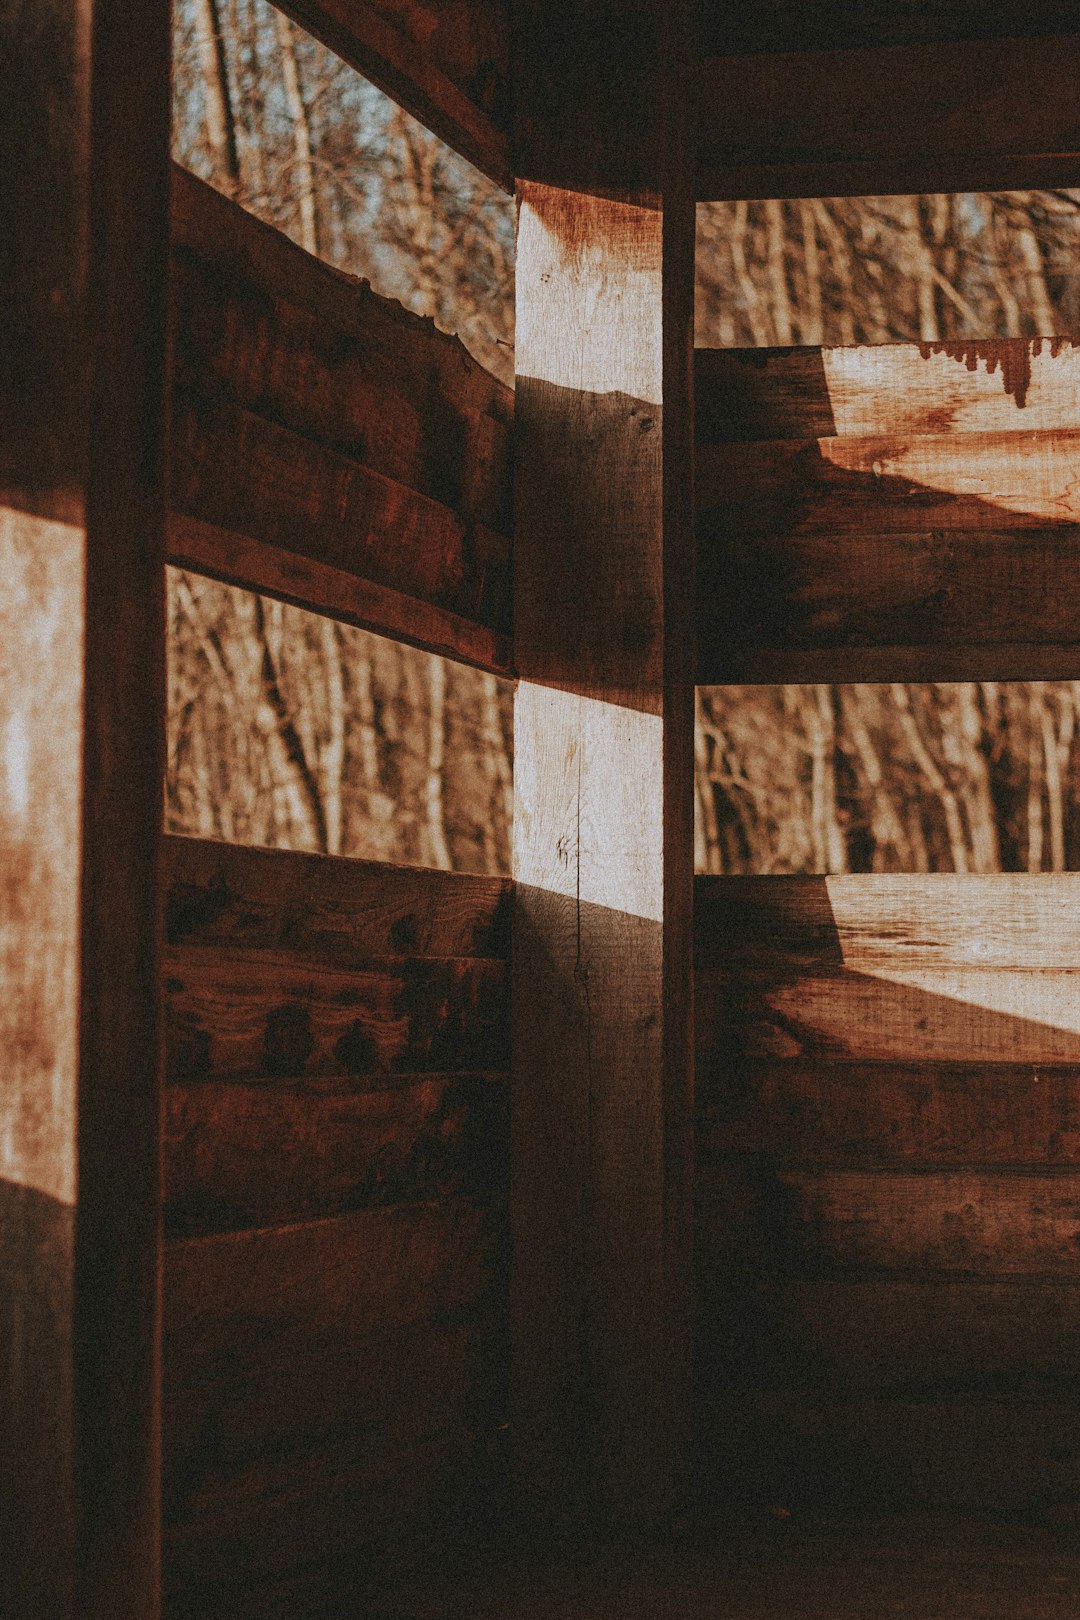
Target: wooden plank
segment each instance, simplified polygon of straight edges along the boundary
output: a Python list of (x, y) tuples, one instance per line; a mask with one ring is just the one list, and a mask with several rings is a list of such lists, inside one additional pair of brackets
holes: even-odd
[(174, 1083), (165, 1089), (165, 1227), (167, 1235), (190, 1236), (329, 1215), (355, 1209), (462, 1195), (487, 1203), (505, 1191), (509, 1162), (508, 1077), (499, 1075), (397, 1076), (376, 1090), (296, 1081)]
[(700, 876), (695, 879), (695, 962), (699, 969), (774, 963), (785, 972), (800, 966), (832, 967), (841, 963), (853, 971), (871, 973), (901, 967), (928, 971), (972, 968), (1063, 969), (1080, 958), (1080, 874), (861, 874), (824, 877), (778, 876)]
[(840, 1392), (888, 1398), (1075, 1399), (1080, 1377), (1080, 1293), (1074, 1280), (834, 1278), (762, 1280), (732, 1296), (720, 1277), (705, 1276), (702, 1300), (702, 1389), (717, 1394), (732, 1383), (748, 1389), (800, 1390), (828, 1399)]
[(377, 958), (347, 971), (296, 960), (290, 953), (185, 946), (166, 948), (163, 958), (167, 1080), (343, 1078), (393, 1073), (445, 1073), (505, 1068), (508, 1054), (506, 965), (478, 959)]
[(223, 530), (237, 532), (303, 556), (505, 632), (507, 628), (508, 547), (504, 538), (479, 526), (471, 527), (448, 507), (220, 397), (185, 395), (173, 397), (173, 460), (170, 496), (174, 511)]
[(488, 373), (454, 337), (374, 291), (368, 283), (325, 264), (178, 165), (173, 167), (171, 273), (174, 381), (181, 388), (223, 393), (232, 401), (455, 510), (465, 520), (510, 533), (510, 439), (514, 393)]
[(510, 155), (509, 24), (505, 0), (459, 0), (451, 7), (417, 0), (290, 0), (282, 7), (308, 31), (385, 92), (445, 142), (509, 193), (514, 187)]
[(170, 947), (215, 947), (289, 952), (295, 960), (351, 969), (377, 957), (510, 959), (510, 884), (508, 879), (395, 866), (358, 860), (238, 846), (191, 838), (171, 837), (162, 840), (166, 938)]
[[(869, 1271), (920, 1277), (955, 1274), (977, 1276), (1043, 1275), (1067, 1280), (1074, 1272), (1080, 1222), (1080, 1175), (1074, 1166), (1060, 1170), (831, 1170), (785, 1169), (774, 1173), (766, 1165), (720, 1161), (700, 1168), (700, 1241), (702, 1250), (721, 1270), (736, 1263), (786, 1275), (840, 1275)], [(741, 1260), (734, 1251), (741, 1246), (747, 1252)]]
[(793, 1062), (742, 1061), (724, 1046), (703, 1053), (698, 1068), (698, 1164), (732, 1151), (767, 1154), (778, 1164), (851, 1166), (1006, 1165), (1074, 1165), (1080, 1162), (1080, 1069), (1004, 1062), (985, 1065), (926, 1063), (916, 1054), (906, 1063)]
[(0, 283), (7, 315), (0, 338), (0, 638), (0, 849), (3, 857), (0, 1154), (0, 1378), (0, 1515), (4, 1523), (0, 1612), (144, 1620), (156, 1613), (158, 1554), (157, 1414), (158, 1126), (155, 867), (163, 761), (162, 473), (170, 8), (112, 0), (44, 2), (6, 8), (0, 21), (0, 148), (5, 218)]
[(979, 0), (951, 0), (946, 8), (932, 0), (809, 0), (782, 0), (767, 7), (732, 8), (715, 0), (705, 0), (701, 40), (706, 54), (740, 53), (853, 48), (861, 45), (930, 44), (944, 41), (1023, 37), (1066, 31), (1075, 20), (1075, 10), (1069, 0), (1040, 0), (1035, 4), (1021, 0), (1000, 0), (990, 9)]
[(508, 665), (511, 393), (468, 355), (458, 340), (313, 257), (184, 170), (175, 168), (172, 220), (173, 385), (170, 559), (337, 616), (490, 666)]
[(696, 349), (695, 353), (695, 432), (699, 447), (736, 442), (892, 435), (899, 439), (951, 433), (1068, 432), (1075, 429), (1080, 409), (1080, 349), (1068, 337), (749, 350)]
[(977, 40), (709, 58), (702, 65), (697, 108), (699, 197), (830, 196), (1067, 186), (1076, 169), (1077, 136), (1071, 89), (1080, 39), (1074, 32), (1034, 39)]
[(1080, 1416), (1074, 1401), (908, 1400), (836, 1395), (829, 1399), (780, 1393), (750, 1401), (743, 1398), (718, 1401), (703, 1442), (704, 1468), (721, 1498), (747, 1506), (781, 1506), (796, 1514), (831, 1511), (892, 1513), (912, 1510), (982, 1515), (1039, 1513), (1057, 1504), (1075, 1502), (1080, 1492)]
[(514, 1150), (515, 1388), (511, 1431), (523, 1510), (575, 1537), (664, 1519), (676, 1496), (687, 1447), (690, 1321), (690, 934), (692, 835), (689, 503), (692, 214), (685, 170), (689, 8), (652, 3), (556, 6), (532, 0), (515, 8), (519, 196), (516, 436), (515, 645), (520, 676), (515, 715)]
[(167, 554), (172, 564), (245, 588), (256, 588), (260, 593), (508, 678), (513, 678), (512, 638), (454, 613), (308, 557), (174, 512), (170, 515), (167, 532)]

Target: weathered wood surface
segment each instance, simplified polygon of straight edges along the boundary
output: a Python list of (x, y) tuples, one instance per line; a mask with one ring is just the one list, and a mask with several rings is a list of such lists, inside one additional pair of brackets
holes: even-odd
[(510, 149), (509, 18), (506, 0), (455, 0), (450, 4), (419, 0), (290, 0), (282, 9), (506, 191), (514, 189)]
[(362, 1592), (373, 1547), (383, 1555), (442, 1542), (465, 1512), (471, 1494), (482, 1501), (491, 1489), (505, 1407), (505, 1233), (497, 1213), (467, 1199), (453, 1199), (363, 1211), (329, 1220), (169, 1244), (166, 1254), (165, 1413), (167, 1575), (174, 1613), (207, 1603), (206, 1588), (253, 1585), (306, 1567), (325, 1578), (339, 1570)]
[(766, 1155), (759, 1159), (741, 1156), (699, 1165), (699, 1238), (703, 1249), (720, 1267), (745, 1265), (781, 1275), (826, 1275), (894, 1272), (908, 1277), (1040, 1275), (1066, 1280), (1075, 1273), (1075, 1256), (1080, 1238), (1080, 1172), (1073, 1166), (1057, 1169), (998, 1170), (970, 1167), (959, 1170), (920, 1170), (772, 1167)]
[(501, 880), (172, 838), (165, 841), (165, 993), (167, 1009), (165, 1116), (165, 1455), (167, 1607), (172, 1616), (224, 1612), (239, 1583), (258, 1595), (268, 1582), (351, 1586), (350, 1602), (391, 1559), (445, 1545), (474, 1509), (483, 1519), (500, 1490), (500, 1431), (506, 1408), (509, 883)]
[(514, 1447), (522, 1508), (577, 1538), (664, 1518), (678, 1493), (689, 1419), (690, 923), (692, 852), (689, 444), (693, 227), (685, 128), (691, 8), (656, 4), (557, 5), (531, 0), (515, 7), (518, 193), (515, 594), (515, 647), (519, 676), (515, 716), (515, 918), (513, 993)]
[[(184, 171), (176, 169), (173, 220), (173, 440), (171, 505), (182, 520), (172, 560), (185, 562), (185, 536), (194, 540), (202, 557), (213, 553), (213, 529), (222, 529), (220, 575), (300, 601), (306, 571), (266, 551), (270, 546), (381, 587), (380, 593), (342, 604), (374, 628), (396, 631), (406, 615), (397, 596), (420, 603), (412, 641), (425, 641), (425, 608), (437, 608), (437, 640), (463, 628), (438, 622), (443, 613), (478, 623), (477, 641), (509, 630), (510, 427), (514, 397), (474, 361), (457, 340), (317, 260)], [(314, 608), (335, 608), (342, 586), (316, 569)], [(382, 602), (391, 610), (390, 624), (372, 622)]]
[(310, 557), (173, 512), (168, 521), (168, 554), (173, 564), (245, 588), (255, 581), (263, 594), (458, 661), (507, 677), (513, 677), (512, 636), (490, 629), (464, 617)]
[(925, 1277), (918, 1278), (870, 1277), (754, 1278), (735, 1292), (718, 1282), (703, 1291), (704, 1331), (716, 1336), (717, 1352), (711, 1374), (714, 1390), (729, 1384), (747, 1390), (780, 1389), (813, 1393), (827, 1399), (841, 1393), (893, 1398), (1026, 1399), (1043, 1397), (1075, 1399), (1080, 1388), (1080, 1292), (1074, 1279)]
[(724, 443), (890, 435), (902, 440), (933, 434), (1074, 431), (1080, 409), (1080, 349), (1068, 337), (749, 350), (701, 349), (695, 350), (695, 430), (699, 449)]
[(170, 837), (163, 840), (163, 880), (167, 945), (287, 951), (296, 959), (346, 969), (383, 956), (508, 960), (510, 947), (510, 882), (503, 878), (444, 872), (287, 851), (243, 847), (193, 838)]
[(331, 1215), (353, 1209), (445, 1198), (465, 1193), (485, 1199), (506, 1191), (509, 1152), (508, 1075), (463, 1074), (394, 1077), (376, 1088), (292, 1080), (244, 1082), (175, 1082), (165, 1089), (165, 1235), (190, 1236)]
[(703, 1437), (703, 1466), (723, 1490), (723, 1481), (738, 1480), (737, 1506), (785, 1507), (793, 1513), (835, 1510), (860, 1513), (942, 1512), (991, 1517), (997, 1514), (1036, 1514), (1059, 1504), (1075, 1503), (1080, 1492), (1080, 1413), (1074, 1400), (908, 1400), (859, 1396), (778, 1393), (749, 1400), (741, 1393), (725, 1401), (715, 1425)]
[(699, 679), (803, 679), (848, 679), (967, 678), (1066, 677), (1072, 672), (1079, 607), (1074, 570), (1078, 515), (1074, 484), (1080, 367), (1072, 344), (1057, 339), (820, 350), (785, 350), (751, 355), (698, 352), (697, 483)]
[(1080, 37), (1068, 32), (1052, 36), (903, 44), (709, 57), (702, 65), (696, 114), (699, 198), (824, 196), (1006, 189), (1068, 185), (1076, 167), (1077, 134), (1071, 89)]
[(1036, 1063), (942, 1064), (917, 1058), (895, 1063), (821, 1062), (754, 1059), (715, 1047), (705, 1053), (698, 1070), (698, 1162), (732, 1151), (766, 1154), (774, 1164), (859, 1164), (863, 1166), (994, 1165), (1080, 1165), (1080, 1067), (1051, 1067)]
[[(1069, 1497), (1078, 1453), (1048, 1451), (1054, 1412), (1071, 1409), (1078, 1391), (1076, 1255), (1080, 1244), (1080, 1052), (1076, 1037), (1080, 892), (1072, 874), (1050, 877), (904, 876), (697, 879), (695, 912), (698, 1061), (697, 1219), (702, 1467), (717, 1492), (763, 1493), (767, 1501), (882, 1511), (929, 1501), (951, 1509), (1028, 1512)], [(755, 1447), (775, 1448), (763, 1470)]]

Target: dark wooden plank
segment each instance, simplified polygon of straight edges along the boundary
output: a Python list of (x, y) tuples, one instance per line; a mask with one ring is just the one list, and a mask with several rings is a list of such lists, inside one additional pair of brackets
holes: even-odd
[(226, 531), (237, 532), (339, 569), (501, 631), (508, 630), (509, 547), (504, 538), (480, 526), (472, 527), (450, 508), (219, 396), (186, 394), (173, 399), (173, 460), (170, 496), (174, 511)]
[(969, 1515), (1033, 1514), (1076, 1501), (1080, 1492), (1080, 1414), (1074, 1401), (907, 1400), (835, 1395), (831, 1398), (781, 1394), (718, 1401), (703, 1436), (704, 1470), (720, 1496), (744, 1509), (752, 1505), (782, 1507), (797, 1515), (810, 1511), (878, 1512), (939, 1511)]
[(1074, 1165), (1080, 1163), (1080, 1070), (1029, 1064), (941, 1064), (921, 1062), (917, 1052), (908, 1063), (887, 1064), (740, 1061), (738, 1054), (723, 1046), (703, 1054), (698, 1067), (698, 1163), (734, 1150), (767, 1155), (779, 1164), (827, 1164), (835, 1166), (1024, 1165)]
[(689, 484), (692, 210), (685, 173), (689, 7), (654, 4), (557, 5), (534, 0), (515, 6), (519, 197), (516, 435), (515, 646), (520, 678), (515, 713), (514, 1181), (516, 1397), (511, 1429), (524, 1507), (577, 1536), (663, 1519), (678, 1493), (689, 1419), (690, 925), (692, 842)]
[(733, 1295), (720, 1278), (706, 1276), (702, 1290), (702, 1390), (719, 1393), (725, 1386), (810, 1392), (826, 1399), (840, 1392), (890, 1398), (993, 1398), (1004, 1401), (1044, 1397), (1075, 1400), (1080, 1386), (1080, 1293), (1074, 1280), (1018, 1279), (763, 1279)]
[(698, 99), (698, 195), (702, 198), (854, 195), (1067, 186), (1076, 171), (1077, 136), (1071, 88), (1078, 44), (1075, 32), (1034, 39), (981, 40), (718, 57), (703, 62)]
[(868, 45), (929, 44), (945, 41), (1022, 37), (1064, 32), (1075, 22), (1076, 11), (1070, 0), (999, 0), (991, 9), (979, 0), (953, 0), (945, 7), (936, 0), (794, 0), (776, 0), (768, 6), (733, 7), (718, 0), (704, 0), (701, 44), (706, 54), (740, 53), (849, 48)]
[(294, 1081), (173, 1083), (165, 1094), (165, 1233), (188, 1236), (335, 1214), (346, 1210), (463, 1195), (486, 1203), (505, 1193), (509, 1162), (508, 1078), (504, 1075), (401, 1076), (375, 1089)]
[(162, 841), (166, 939), (171, 947), (213, 946), (288, 952), (295, 960), (348, 968), (382, 957), (510, 959), (510, 883), (506, 879), (405, 867), (294, 852), (241, 847), (207, 840), (171, 837)]
[(789, 1275), (840, 1275), (867, 1272), (899, 1273), (910, 1278), (953, 1274), (990, 1277), (1037, 1275), (1067, 1279), (1073, 1275), (1080, 1232), (1080, 1173), (1073, 1167), (1061, 1170), (831, 1170), (772, 1169), (766, 1159), (754, 1161), (719, 1160), (699, 1167), (699, 1234), (701, 1250), (720, 1270), (742, 1267)]
[(513, 190), (513, 170), (510, 157), (509, 22), (505, 0), (455, 0), (454, 5), (412, 0), (289, 0), (282, 9), (505, 190)]
[(174, 383), (181, 389), (216, 393), (451, 508), (467, 521), (510, 533), (510, 436), (514, 395), (469, 355), (459, 340), (373, 291), (368, 283), (330, 267), (179, 166), (173, 168), (171, 280)]
[(443, 1073), (506, 1068), (508, 1057), (508, 971), (504, 964), (478, 959), (374, 958), (359, 968), (344, 970), (298, 961), (289, 953), (186, 946), (166, 948), (163, 958), (167, 1079), (347, 1078), (390, 1073)]
[(512, 638), (454, 613), (308, 557), (174, 512), (169, 516), (166, 553), (173, 564), (260, 593), (508, 678), (513, 676)]
[(695, 433), (699, 447), (738, 442), (890, 435), (903, 439), (946, 433), (1067, 432), (1075, 428), (1080, 402), (1080, 351), (1068, 337), (839, 347), (744, 350), (700, 349), (695, 351)]

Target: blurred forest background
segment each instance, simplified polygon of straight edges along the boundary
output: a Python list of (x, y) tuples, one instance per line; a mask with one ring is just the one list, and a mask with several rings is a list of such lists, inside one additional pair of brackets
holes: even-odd
[[(508, 871), (512, 807), (512, 691), (496, 678), (180, 571), (169, 570), (170, 655), (167, 820), (169, 831), (474, 871)], [(697, 866), (700, 871), (1047, 870), (1080, 869), (1080, 682), (924, 685), (703, 688), (696, 699)], [(513, 383), (513, 202), (264, 0), (175, 0), (174, 157), (314, 253), (458, 335), (478, 360), (503, 380)], [(698, 212), (697, 343), (709, 346), (818, 345), (1076, 333), (1080, 327), (1080, 190), (701, 205)]]

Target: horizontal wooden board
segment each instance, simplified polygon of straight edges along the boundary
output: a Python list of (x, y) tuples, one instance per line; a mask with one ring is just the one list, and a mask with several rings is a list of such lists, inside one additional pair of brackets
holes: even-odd
[(359, 967), (374, 957), (473, 958), (508, 961), (510, 945), (510, 882), (506, 879), (243, 846), (174, 836), (163, 839), (162, 856), (166, 941), (171, 947), (200, 946), (288, 952), (295, 960), (342, 968)]
[(456, 614), (312, 558), (173, 512), (167, 523), (168, 554), (173, 564), (247, 589), (255, 585), (262, 594), (505, 677), (513, 676), (512, 638)]
[(371, 1090), (295, 1081), (175, 1083), (165, 1089), (165, 1234), (194, 1235), (334, 1214), (346, 1210), (464, 1195), (485, 1205), (505, 1194), (509, 1163), (508, 1079), (505, 1075), (395, 1076), (391, 1085)]
[[(504, 632), (509, 626), (509, 546), (503, 538), (477, 525), (472, 528), (452, 509), (219, 396), (175, 393), (173, 400), (173, 458), (170, 497), (174, 511), (223, 530), (241, 533), (331, 566)], [(255, 578), (246, 582), (257, 590), (261, 582)]]
[(953, 1274), (981, 1276), (1045, 1275), (1066, 1279), (1075, 1275), (1080, 1241), (1080, 1170), (984, 1170), (922, 1171), (774, 1169), (766, 1159), (755, 1163), (718, 1160), (699, 1167), (700, 1240), (703, 1265), (715, 1264), (722, 1274), (739, 1265), (794, 1275), (834, 1275), (869, 1271), (918, 1276)]
[(725, 443), (886, 436), (902, 439), (954, 433), (1069, 432), (1080, 419), (1080, 347), (1067, 337), (748, 350), (702, 349), (695, 350), (695, 431), (699, 448)]
[(1075, 478), (1080, 432), (1060, 430), (906, 436), (845, 437), (707, 446), (698, 450), (696, 494), (699, 540), (708, 545), (721, 545), (727, 536), (764, 536), (775, 542), (808, 535), (844, 541), (858, 536), (868, 548), (878, 541), (884, 551), (894, 536), (912, 534), (936, 545), (954, 533), (1063, 529), (1075, 549), (1080, 507)]
[(232, 401), (451, 508), (466, 519), (509, 534), (511, 501), (510, 440), (515, 395), (481, 366), (457, 339), (374, 291), (367, 282), (330, 267), (178, 165), (173, 172), (171, 253), (174, 381), (183, 388), (223, 394)]
[[(185, 171), (176, 170), (173, 226), (173, 371), (170, 559), (392, 633), (400, 633), (410, 599), (420, 604), (408, 639), (494, 667), (508, 663), (512, 393), (473, 360), (458, 341), (308, 254)], [(376, 589), (349, 592), (343, 573)], [(457, 619), (476, 623), (473, 636)]]
[(282, 7), (302, 26), (379, 87), (451, 147), (507, 191), (513, 192), (513, 169), (510, 156), (509, 19), (507, 0), (456, 0), (452, 7), (427, 0), (289, 0)]
[(813, 1391), (823, 1395), (862, 1393), (891, 1398), (966, 1398), (1029, 1399), (1047, 1395), (1075, 1400), (1080, 1392), (1080, 1286), (1077, 1281), (954, 1279), (909, 1280), (824, 1278), (758, 1281), (733, 1296), (720, 1279), (706, 1278), (699, 1321), (705, 1349), (698, 1372), (703, 1398), (715, 1398), (727, 1387)]
[(317, 1221), (169, 1242), (164, 1253), (164, 1311), (167, 1378), (178, 1385), (198, 1382), (221, 1361), (253, 1355), (260, 1345), (274, 1345), (282, 1355), (319, 1341), (358, 1344), (409, 1325), (436, 1320), (452, 1322), (456, 1314), (472, 1308), (490, 1292), (501, 1262), (499, 1224), (490, 1211), (460, 1198), (419, 1204), (369, 1209)]
[(973, 1515), (1035, 1513), (1080, 1500), (1080, 1410), (1074, 1401), (904, 1400), (835, 1394), (825, 1398), (796, 1394), (728, 1398), (701, 1413), (702, 1483), (728, 1502), (785, 1508), (794, 1514), (837, 1509), (856, 1512), (941, 1511)]
[(1048, 187), (1073, 183), (1080, 142), (1072, 93), (1079, 36), (1070, 33), (1035, 39), (983, 40), (712, 57), (703, 62), (697, 109), (699, 198), (856, 195)]
[(399, 1446), (391, 1453), (348, 1462), (332, 1454), (312, 1457), (307, 1464), (259, 1465), (227, 1480), (218, 1499), (197, 1515), (165, 1527), (163, 1553), (166, 1614), (173, 1620), (294, 1620), (298, 1614), (342, 1614), (401, 1577), (403, 1559), (419, 1581), (439, 1578), (460, 1539), (497, 1511), (496, 1491), (500, 1477), (473, 1432), (450, 1422), (436, 1436)]
[(862, 45), (932, 43), (940, 41), (1027, 36), (1064, 31), (1076, 20), (1073, 0), (1000, 0), (991, 8), (981, 0), (951, 0), (944, 6), (937, 0), (779, 0), (767, 6), (732, 7), (723, 0), (706, 0), (702, 8), (702, 44), (705, 54), (851, 48)]
[(698, 876), (695, 880), (695, 963), (702, 971), (741, 962), (747, 965), (784, 964), (784, 971), (801, 966), (845, 966), (854, 972), (872, 973), (900, 967), (921, 970), (981, 968), (1062, 969), (1080, 963), (1080, 874), (861, 874), (830, 876)]
[(163, 956), (167, 1080), (189, 1080), (367, 1076), (379, 1074), (505, 1069), (509, 1054), (507, 971), (505, 964), (478, 959), (374, 958), (363, 967), (345, 970), (297, 962), (291, 953), (243, 951), (207, 947), (166, 947)]
[(720, 1051), (705, 1054), (698, 1068), (698, 1164), (734, 1151), (765, 1154), (778, 1164), (825, 1164), (845, 1167), (960, 1165), (1080, 1165), (1080, 1069), (1002, 1063), (983, 1066), (918, 1062), (895, 1064), (756, 1062), (750, 1065), (736, 1053)]

